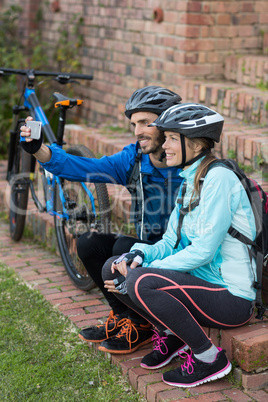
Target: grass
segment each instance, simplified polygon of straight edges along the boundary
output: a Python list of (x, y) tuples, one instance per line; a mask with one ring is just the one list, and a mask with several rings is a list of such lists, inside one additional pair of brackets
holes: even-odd
[(0, 379), (0, 401), (18, 402), (45, 401), (91, 401), (140, 401), (145, 400), (132, 389), (117, 367), (112, 366), (102, 353), (90, 348), (77, 337), (78, 330), (70, 321), (49, 304), (38, 291), (31, 289), (19, 279), (15, 272), (0, 263)]

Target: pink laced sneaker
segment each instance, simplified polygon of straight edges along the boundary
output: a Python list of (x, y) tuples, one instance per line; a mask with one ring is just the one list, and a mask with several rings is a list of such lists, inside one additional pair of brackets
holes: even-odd
[(165, 366), (175, 357), (180, 353), (189, 348), (184, 342), (174, 335), (168, 335), (164, 332), (159, 332), (154, 329), (154, 334), (152, 338), (153, 344), (153, 351), (145, 356), (143, 358), (141, 362), (141, 367), (149, 369), (157, 369)]

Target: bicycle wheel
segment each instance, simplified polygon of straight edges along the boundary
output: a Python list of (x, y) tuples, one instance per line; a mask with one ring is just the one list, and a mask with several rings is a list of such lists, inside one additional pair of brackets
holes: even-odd
[(19, 138), (20, 126), (18, 126), (17, 144), (15, 148), (16, 149), (12, 168), (9, 181), (10, 185), (10, 200), (9, 211), (10, 233), (12, 239), (16, 241), (20, 240), (23, 234), (25, 223), (27, 211), (28, 198), (29, 190), (29, 178), (31, 163), (31, 155), (25, 152), (20, 145)]
[[(55, 185), (54, 202), (55, 210), (57, 214), (54, 219), (59, 251), (63, 261), (66, 270), (73, 283), (79, 288), (83, 290), (90, 290), (96, 285), (84, 267), (77, 254), (76, 247), (76, 243), (79, 236), (86, 232), (95, 231), (105, 233), (110, 233), (110, 228), (111, 214), (108, 193), (106, 184), (102, 183), (85, 183), (71, 182), (65, 179), (60, 179), (61, 186)], [(92, 158), (94, 155), (88, 148), (82, 145), (77, 145), (69, 148), (66, 152), (74, 155)], [(64, 213), (60, 194), (61, 190), (65, 200), (64, 204), (67, 213), (64, 217)], [(91, 194), (92, 198), (90, 198), (89, 193)]]

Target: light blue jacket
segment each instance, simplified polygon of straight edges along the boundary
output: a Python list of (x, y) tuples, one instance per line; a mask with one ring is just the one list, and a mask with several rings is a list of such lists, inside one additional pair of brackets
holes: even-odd
[[(256, 230), (254, 216), (246, 193), (236, 174), (221, 165), (209, 170), (204, 180), (199, 206), (185, 216), (182, 227), (181, 238), (178, 248), (174, 250), (177, 238), (177, 230), (179, 213), (181, 205), (177, 204), (172, 212), (167, 229), (162, 239), (153, 245), (136, 244), (131, 248), (141, 250), (145, 255), (143, 266), (176, 270), (182, 272), (187, 272), (192, 275), (227, 288), (232, 294), (250, 300), (255, 300), (256, 291), (252, 286), (256, 272), (256, 265), (254, 259), (251, 267), (247, 246), (227, 233), (231, 225), (252, 240), (255, 238)], [(194, 176), (201, 159), (179, 174), (187, 183), (187, 189), (184, 199), (184, 207), (189, 205), (194, 183)]]

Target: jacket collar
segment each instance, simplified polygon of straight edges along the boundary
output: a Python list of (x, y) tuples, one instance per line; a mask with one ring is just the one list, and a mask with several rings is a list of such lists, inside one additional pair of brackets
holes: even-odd
[(196, 171), (199, 166), (201, 162), (205, 157), (204, 155), (204, 157), (198, 160), (188, 167), (187, 169), (183, 170), (179, 173), (179, 176), (183, 178), (188, 182), (193, 182), (195, 177)]

